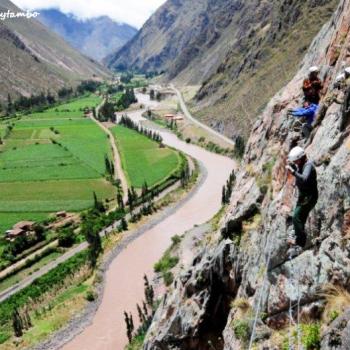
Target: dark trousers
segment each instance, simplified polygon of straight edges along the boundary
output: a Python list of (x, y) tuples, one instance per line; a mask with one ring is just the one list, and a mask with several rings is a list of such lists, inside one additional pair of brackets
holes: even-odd
[(316, 204), (318, 199), (318, 194), (300, 195), (295, 209), (293, 215), (293, 224), (296, 237), (296, 244), (302, 247), (305, 247), (307, 239), (305, 228), (305, 224), (307, 220), (309, 214)]

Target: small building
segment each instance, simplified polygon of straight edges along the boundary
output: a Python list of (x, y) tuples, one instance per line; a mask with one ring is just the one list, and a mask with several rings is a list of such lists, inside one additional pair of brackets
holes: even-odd
[(18, 237), (27, 236), (33, 233), (34, 232), (34, 228), (35, 222), (29, 221), (21, 221), (14, 225), (12, 229), (7, 231), (6, 230), (5, 236), (6, 234), (6, 239), (12, 241)]
[(26, 231), (30, 231), (33, 230), (34, 226), (35, 226), (35, 222), (29, 221), (23, 221), (19, 222), (13, 226), (13, 229), (21, 229)]
[(184, 120), (184, 117), (182, 115), (166, 114), (164, 117), (167, 119), (165, 120), (172, 121), (180, 121)]
[(163, 89), (162, 89), (159, 91), (164, 98), (171, 97), (175, 95), (176, 95), (175, 91), (171, 89), (165, 89), (167, 88)]

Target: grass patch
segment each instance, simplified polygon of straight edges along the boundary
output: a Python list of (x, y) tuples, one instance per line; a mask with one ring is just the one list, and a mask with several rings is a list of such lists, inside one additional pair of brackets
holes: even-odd
[(142, 350), (144, 341), (145, 339), (145, 334), (141, 334), (133, 338), (132, 342), (125, 347), (125, 350)]
[(158, 143), (153, 141), (133, 130), (121, 126), (117, 126), (112, 129), (116, 139), (121, 155), (123, 168), (124, 168), (129, 183), (136, 188), (141, 188), (145, 181), (146, 181), (149, 186), (153, 186), (168, 178), (178, 170), (181, 164), (181, 159), (178, 152), (166, 147), (164, 148), (160, 148)]
[(181, 237), (176, 235), (172, 238), (172, 244), (170, 248), (165, 252), (163, 256), (154, 266), (154, 271), (161, 274), (163, 279), (166, 286), (169, 286), (173, 281), (174, 277), (171, 271), (178, 263), (179, 262), (179, 258), (177, 256), (173, 256), (172, 253), (180, 243), (181, 241)]

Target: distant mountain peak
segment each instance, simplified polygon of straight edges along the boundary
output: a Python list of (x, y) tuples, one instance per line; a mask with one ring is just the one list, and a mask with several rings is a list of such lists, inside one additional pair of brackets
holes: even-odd
[(137, 29), (125, 23), (118, 23), (111, 18), (105, 15), (92, 18), (84, 19), (79, 18), (72, 13), (65, 14), (58, 9), (54, 8), (52, 9), (46, 9), (38, 10), (40, 13), (38, 20), (62, 37), (70, 44), (84, 54), (100, 62), (106, 56), (117, 50), (130, 40), (137, 33)]

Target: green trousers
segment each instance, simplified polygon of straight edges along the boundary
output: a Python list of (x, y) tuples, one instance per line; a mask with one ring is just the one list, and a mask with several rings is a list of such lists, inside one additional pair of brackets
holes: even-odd
[(316, 204), (318, 199), (318, 194), (317, 193), (313, 194), (304, 195), (302, 193), (299, 197), (296, 207), (293, 214), (293, 224), (296, 237), (296, 244), (302, 247), (306, 245), (307, 238), (305, 230), (305, 224), (309, 215), (309, 214)]

